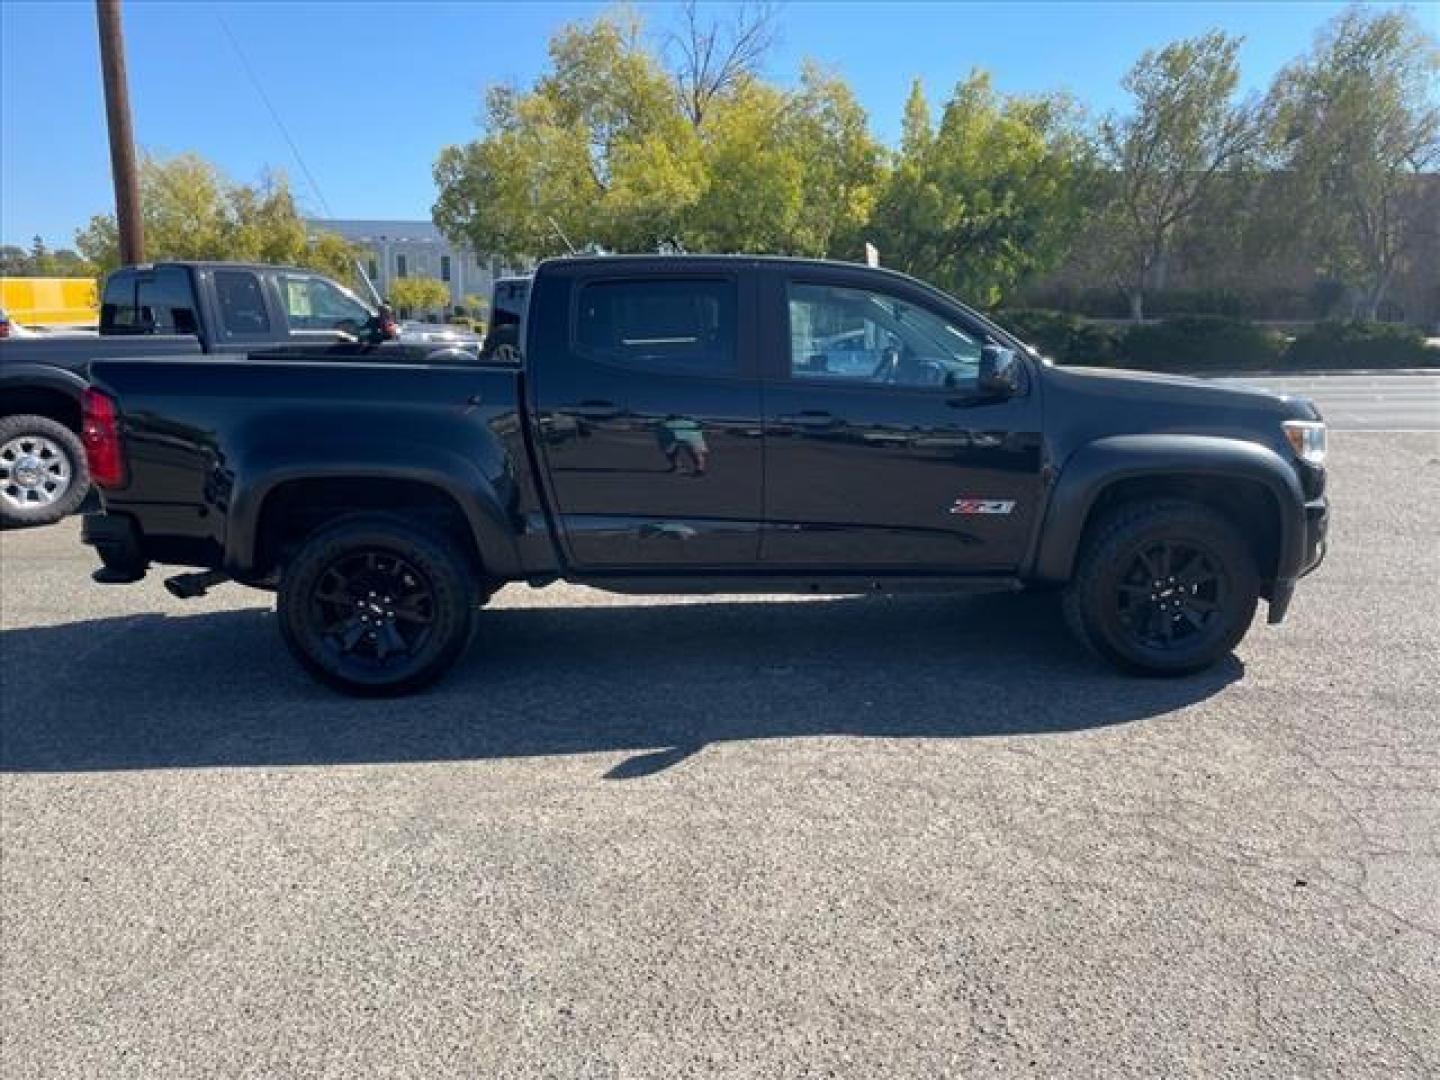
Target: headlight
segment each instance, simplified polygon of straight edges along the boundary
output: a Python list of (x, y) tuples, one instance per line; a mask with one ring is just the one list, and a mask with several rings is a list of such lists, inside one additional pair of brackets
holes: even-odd
[(1296, 456), (1307, 463), (1316, 466), (1323, 466), (1326, 457), (1327, 443), (1326, 425), (1322, 422), (1293, 420), (1282, 423), (1285, 434)]

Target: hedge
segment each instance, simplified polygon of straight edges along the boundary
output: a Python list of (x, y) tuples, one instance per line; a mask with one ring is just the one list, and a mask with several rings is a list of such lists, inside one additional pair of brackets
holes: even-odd
[(1120, 350), (1120, 365), (1151, 370), (1189, 372), (1210, 370), (1261, 369), (1278, 366), (1284, 351), (1284, 342), (1280, 335), (1244, 320), (1214, 315), (1191, 315), (1166, 320), (1162, 323), (1133, 326), (1126, 332)]
[(1116, 363), (1123, 330), (1104, 324), (1092, 323), (1069, 313), (1040, 309), (1016, 309), (997, 313), (997, 320), (1025, 341), (1039, 348), (1041, 352), (1062, 364), (1105, 366)]
[(1440, 367), (1440, 349), (1427, 347), (1419, 329), (1405, 325), (1353, 321), (1338, 322), (1321, 322), (1297, 336), (1290, 344), (1285, 354), (1285, 366), (1298, 369)]
[(1426, 346), (1420, 330), (1400, 324), (1330, 321), (1312, 324), (1287, 345), (1279, 333), (1244, 320), (1217, 315), (1184, 316), (1139, 326), (1094, 323), (1072, 313), (1043, 309), (1016, 309), (995, 313), (997, 321), (1062, 365), (1115, 366), (1174, 372), (1274, 369), (1309, 370), (1418, 367), (1440, 368), (1440, 349)]

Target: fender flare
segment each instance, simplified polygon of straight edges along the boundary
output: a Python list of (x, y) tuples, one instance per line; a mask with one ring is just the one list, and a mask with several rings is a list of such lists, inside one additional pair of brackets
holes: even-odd
[(262, 513), (266, 499), (281, 485), (291, 481), (321, 481), (330, 479), (403, 481), (431, 487), (449, 496), (463, 513), (487, 570), (500, 577), (516, 576), (520, 563), (516, 542), (516, 529), (505, 509), (514, 493), (503, 490), (508, 483), (503, 472), (498, 483), (485, 475), (476, 462), (442, 448), (411, 444), (401, 453), (385, 443), (372, 444), (359, 454), (355, 443), (338, 444), (323, 460), (309, 459), (300, 467), (278, 460), (256, 459), (240, 463), (230, 481), (231, 499), (226, 515), (224, 562), (227, 570), (244, 573), (254, 567)]
[(6, 364), (0, 368), (0, 392), (15, 389), (36, 388), (61, 392), (78, 401), (82, 392), (91, 385), (82, 375), (67, 369), (39, 363)]
[(1043, 521), (1030, 576), (1045, 582), (1065, 582), (1071, 577), (1090, 512), (1106, 488), (1119, 481), (1150, 476), (1175, 476), (1243, 480), (1258, 483), (1273, 497), (1278, 513), (1278, 556), (1274, 579), (1282, 580), (1294, 577), (1304, 560), (1304, 497), (1296, 472), (1277, 453), (1264, 445), (1233, 438), (1194, 435), (1156, 434), (1105, 437), (1083, 445), (1068, 458), (1060, 470)]

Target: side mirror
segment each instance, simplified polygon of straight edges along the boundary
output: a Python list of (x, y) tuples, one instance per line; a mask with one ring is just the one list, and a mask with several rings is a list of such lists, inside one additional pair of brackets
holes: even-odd
[(1014, 350), (992, 342), (982, 346), (978, 377), (978, 389), (983, 393), (999, 397), (1011, 397), (1020, 390), (1021, 364)]
[(365, 326), (367, 342), (371, 344), (378, 344), (388, 341), (397, 339), (399, 335), (398, 327), (395, 321), (393, 310), (388, 302), (382, 302), (377, 313)]

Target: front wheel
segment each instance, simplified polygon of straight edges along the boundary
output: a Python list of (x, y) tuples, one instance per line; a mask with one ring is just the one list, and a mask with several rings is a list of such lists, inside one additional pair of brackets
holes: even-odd
[(1101, 521), (1084, 548), (1063, 602), (1068, 623), (1078, 638), (1099, 655), (1122, 668), (1143, 674), (1180, 675), (1208, 668), (1232, 650), (1245, 635), (1256, 611), (1260, 582), (1251, 548), (1225, 517), (1202, 505), (1168, 500), (1125, 505)]
[(14, 415), (0, 418), (0, 522), (9, 527), (48, 524), (58, 521), (78, 509), (89, 489), (89, 477), (83, 444), (75, 433), (57, 421), (40, 415)]
[(390, 696), (417, 690), (439, 678), (465, 650), (473, 629), (477, 594), (476, 578), (469, 561), (450, 538), (380, 514), (344, 518), (316, 532), (281, 572), (277, 608), (282, 634), (293, 655), (317, 679), (342, 692), (363, 696)]

